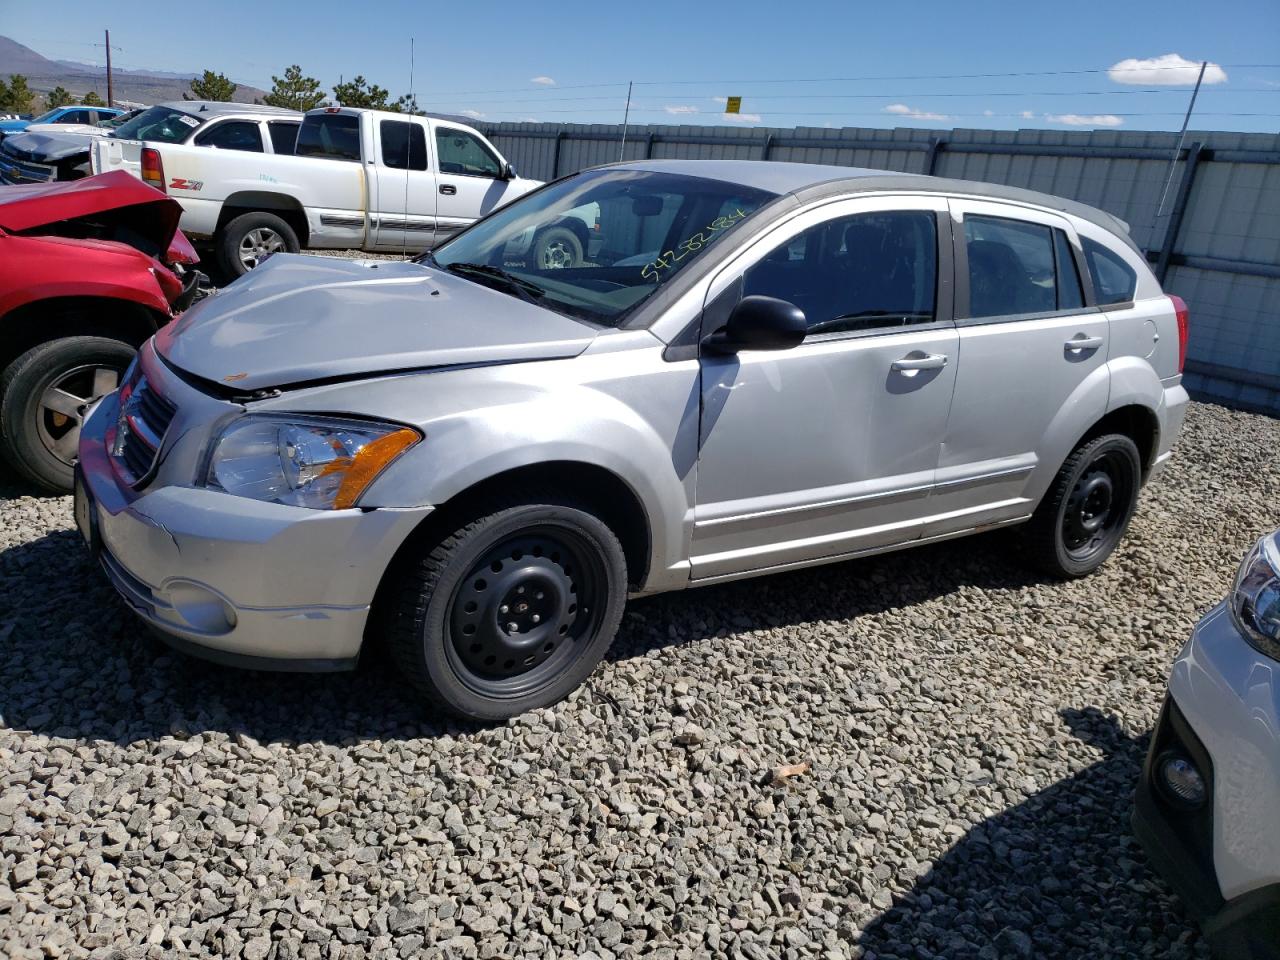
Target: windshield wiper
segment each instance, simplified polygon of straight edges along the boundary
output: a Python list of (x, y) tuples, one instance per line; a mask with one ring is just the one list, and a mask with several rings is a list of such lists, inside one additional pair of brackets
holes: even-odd
[(538, 285), (496, 266), (478, 263), (458, 262), (444, 266), (446, 271), (466, 277), (474, 277), (497, 282), (503, 288), (514, 295), (531, 303), (536, 303), (546, 295), (546, 291)]

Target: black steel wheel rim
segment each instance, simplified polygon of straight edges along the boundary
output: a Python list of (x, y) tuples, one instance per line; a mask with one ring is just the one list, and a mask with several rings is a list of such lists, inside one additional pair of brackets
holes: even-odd
[(453, 670), (466, 686), (484, 696), (511, 698), (527, 695), (549, 684), (573, 664), (600, 627), (607, 572), (597, 550), (580, 534), (559, 525), (541, 525), (521, 530), (489, 547), (455, 588), (446, 616), (446, 650)]
[(1119, 534), (1127, 518), (1128, 506), (1132, 498), (1134, 479), (1132, 466), (1120, 451), (1106, 451), (1093, 459), (1079, 475), (1067, 499), (1062, 519), (1062, 539), (1065, 550), (1073, 560), (1085, 561), (1109, 545)]

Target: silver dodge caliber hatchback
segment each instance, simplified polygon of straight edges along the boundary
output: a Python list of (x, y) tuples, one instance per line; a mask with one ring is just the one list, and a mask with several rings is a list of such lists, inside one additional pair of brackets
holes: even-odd
[[(182, 650), (247, 667), (319, 671), (354, 667), (364, 643), (385, 639), (404, 673), (430, 700), (465, 717), (494, 720), (557, 701), (590, 675), (614, 636), (627, 598), (863, 555), (1023, 523), (1028, 560), (1055, 576), (1081, 576), (1101, 565), (1125, 532), (1141, 485), (1168, 457), (1184, 418), (1185, 306), (1163, 293), (1120, 221), (1086, 206), (1014, 188), (856, 169), (760, 162), (653, 161), (593, 169), (547, 185), (491, 215), (416, 262), (360, 262), (282, 254), (194, 308), (147, 343), (118, 393), (99, 402), (81, 433), (76, 520), (111, 581), (134, 610)], [(553, 234), (560, 256), (534, 258)]]

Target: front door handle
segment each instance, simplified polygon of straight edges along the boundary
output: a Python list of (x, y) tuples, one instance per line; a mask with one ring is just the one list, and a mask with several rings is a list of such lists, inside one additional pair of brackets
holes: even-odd
[(439, 187), (439, 193), (445, 195), (450, 195), (448, 196), (456, 195), (457, 189), (455, 185), (449, 184), (441, 184)]
[(948, 356), (939, 354), (917, 355), (910, 354), (893, 362), (891, 366), (892, 370), (909, 374), (922, 370), (939, 369), (945, 366), (948, 361)]
[(1065, 341), (1064, 346), (1067, 350), (1077, 353), (1087, 349), (1095, 349), (1102, 346), (1104, 342), (1103, 336), (1089, 336), (1082, 334), (1078, 334), (1073, 338)]

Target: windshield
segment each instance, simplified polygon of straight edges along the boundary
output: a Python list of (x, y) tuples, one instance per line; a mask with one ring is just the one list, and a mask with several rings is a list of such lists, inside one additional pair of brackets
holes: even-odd
[(30, 121), (32, 124), (36, 124), (50, 122), (53, 118), (61, 113), (64, 108), (54, 108), (37, 117)]
[(186, 139), (194, 129), (202, 123), (201, 119), (179, 110), (164, 106), (152, 106), (117, 128), (115, 134), (117, 138), (168, 143), (179, 143)]
[(141, 114), (143, 110), (134, 110), (129, 112), (117, 115), (98, 121), (96, 126), (111, 129), (119, 128), (129, 121)]
[(428, 262), (579, 319), (613, 326), (765, 203), (777, 195), (724, 181), (649, 171), (607, 169), (573, 176), (502, 208), (424, 258)]

